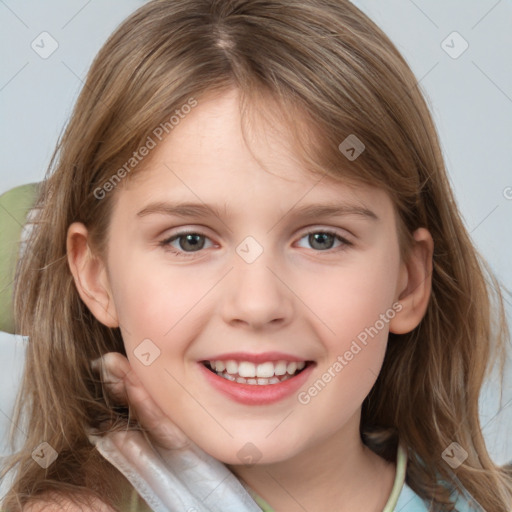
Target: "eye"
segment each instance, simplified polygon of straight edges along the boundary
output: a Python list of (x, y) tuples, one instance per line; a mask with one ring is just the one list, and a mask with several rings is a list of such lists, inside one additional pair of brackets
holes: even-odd
[[(203, 249), (211, 246), (214, 244), (205, 247), (205, 242), (210, 239), (205, 235), (199, 232), (194, 232), (179, 232), (164, 240), (159, 243), (164, 249), (179, 257), (192, 257), (194, 253), (199, 252)], [(333, 231), (325, 230), (318, 230), (316, 231), (311, 231), (302, 236), (300, 240), (306, 239), (312, 248), (318, 251), (327, 251), (337, 247), (341, 250), (346, 247), (354, 245), (353, 244)], [(333, 247), (336, 241), (340, 242), (338, 246)]]
[[(197, 252), (205, 247), (205, 240), (210, 240), (204, 235), (197, 232), (180, 232), (160, 242), (160, 245), (164, 247), (167, 250), (178, 256), (186, 257), (192, 254), (186, 254)], [(177, 243), (177, 246), (172, 244)]]
[(334, 244), (337, 240), (342, 243), (338, 247), (351, 246), (353, 244), (347, 240), (336, 233), (331, 231), (321, 230), (316, 231), (311, 231), (305, 234), (300, 240), (306, 239), (313, 249), (316, 249), (320, 251), (326, 251), (332, 249)]

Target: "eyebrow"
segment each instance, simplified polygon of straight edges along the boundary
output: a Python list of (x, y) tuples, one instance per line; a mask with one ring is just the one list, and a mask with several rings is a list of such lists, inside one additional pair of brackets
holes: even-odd
[[(359, 216), (370, 220), (377, 221), (381, 219), (374, 212), (362, 205), (341, 203), (334, 204), (318, 204), (306, 205), (292, 209), (282, 216), (285, 216), (289, 214), (306, 219), (318, 217), (337, 217), (351, 215)], [(137, 213), (138, 218), (153, 214), (159, 214), (186, 218), (197, 217), (201, 217), (205, 218), (213, 216), (222, 217), (222, 213), (218, 207), (202, 203), (172, 203), (159, 201), (149, 204)], [(225, 212), (227, 209), (226, 204), (224, 206)]]

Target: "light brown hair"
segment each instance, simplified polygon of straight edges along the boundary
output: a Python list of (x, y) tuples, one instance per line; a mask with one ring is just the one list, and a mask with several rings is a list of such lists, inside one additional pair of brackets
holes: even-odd
[[(4, 506), (12, 512), (32, 498), (53, 490), (71, 497), (92, 494), (111, 504), (117, 502), (115, 472), (95, 451), (87, 438), (87, 427), (98, 427), (108, 419), (116, 429), (129, 421), (127, 409), (114, 408), (88, 362), (111, 350), (125, 353), (119, 329), (110, 329), (98, 322), (80, 299), (65, 257), (67, 227), (76, 220), (86, 224), (99, 255), (105, 252), (110, 215), (120, 186), (99, 200), (94, 193), (143, 145), (152, 131), (192, 97), (200, 103), (203, 95), (237, 86), (242, 94), (241, 110), (246, 114), (266, 95), (276, 100), (305, 165), (314, 172), (375, 185), (388, 192), (396, 208), (402, 255), (405, 259), (414, 229), (426, 227), (434, 239), (432, 294), (425, 317), (414, 331), (402, 335), (390, 334), (385, 360), (376, 384), (362, 405), (361, 433), (366, 444), (391, 461), (399, 438), (408, 449), (407, 483), (437, 511), (451, 509), (449, 491), (438, 482), (440, 478), (457, 486), (459, 480), (484, 509), (494, 512), (509, 512), (512, 492), (511, 473), (493, 463), (487, 451), (479, 422), (478, 398), (482, 383), (498, 356), (503, 365), (508, 333), (500, 285), (473, 245), (453, 198), (433, 120), (413, 73), (388, 37), (362, 12), (346, 0), (152, 0), (129, 17), (106, 42), (93, 63), (66, 130), (58, 144), (38, 198), (36, 224), (17, 272), (14, 297), (17, 332), (29, 337), (25, 370), (15, 418), (28, 435), (9, 463), (16, 476)], [(45, 471), (32, 460), (31, 451), (44, 440), (60, 454), (56, 462)], [(469, 457), (453, 472), (440, 455), (454, 440), (464, 447)], [(365, 143), (365, 152), (350, 163), (337, 147), (351, 133)], [(145, 167), (141, 164), (123, 179), (130, 180)]]

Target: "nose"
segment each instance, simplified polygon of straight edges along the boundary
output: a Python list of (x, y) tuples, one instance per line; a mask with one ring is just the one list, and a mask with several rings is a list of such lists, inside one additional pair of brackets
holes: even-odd
[(284, 272), (279, 270), (276, 260), (264, 251), (255, 262), (248, 263), (235, 254), (233, 259), (234, 267), (227, 277), (223, 292), (222, 315), (225, 322), (234, 326), (243, 326), (259, 330), (271, 327), (283, 327), (291, 321), (293, 310), (293, 293), (287, 285)]

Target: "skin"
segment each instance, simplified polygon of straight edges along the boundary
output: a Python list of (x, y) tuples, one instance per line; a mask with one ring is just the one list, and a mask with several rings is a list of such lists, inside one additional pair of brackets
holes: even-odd
[[(383, 362), (389, 331), (402, 334), (415, 328), (424, 316), (430, 297), (433, 243), (430, 233), (422, 227), (414, 233), (415, 242), (408, 261), (401, 261), (393, 205), (386, 192), (369, 186), (352, 186), (328, 177), (313, 176), (300, 167), (284, 131), (267, 126), (251, 131), (251, 152), (242, 139), (237, 92), (236, 88), (218, 97), (204, 98), (154, 151), (149, 166), (119, 189), (110, 225), (107, 255), (103, 260), (89, 247), (87, 228), (76, 222), (68, 230), (68, 260), (80, 295), (97, 319), (106, 325), (121, 328), (129, 361), (118, 355), (110, 360), (112, 372), (131, 376), (128, 392), (121, 386), (117, 391), (134, 403), (157, 437), (172, 445), (173, 434), (163, 433), (163, 424), (178, 432), (224, 463), (271, 504), (277, 512), (336, 510), (382, 511), (392, 487), (396, 469), (364, 446), (359, 435), (361, 406), (375, 382)], [(197, 361), (234, 350), (256, 353), (278, 350), (317, 363), (302, 391), (306, 390), (346, 352), (357, 335), (399, 301), (402, 308), (307, 405), (299, 403), (296, 393), (274, 404), (253, 406), (236, 403), (212, 388), (200, 373)], [(156, 200), (214, 204), (221, 216), (183, 218), (159, 213), (137, 216), (138, 212)], [(356, 204), (374, 211), (379, 220), (356, 215), (303, 218), (295, 212), (301, 206), (334, 202)], [(185, 229), (205, 235), (203, 248), (195, 252), (182, 237), (168, 244), (190, 256), (180, 258), (158, 243)], [(264, 250), (254, 262), (246, 263), (235, 250), (247, 236), (253, 237)], [(133, 352), (147, 338), (161, 350), (158, 358), (145, 367)], [(261, 458), (252, 466), (243, 466), (237, 453), (249, 442), (257, 447)], [(327, 228), (353, 244), (346, 246), (335, 237), (315, 246), (306, 234), (323, 233)]]

